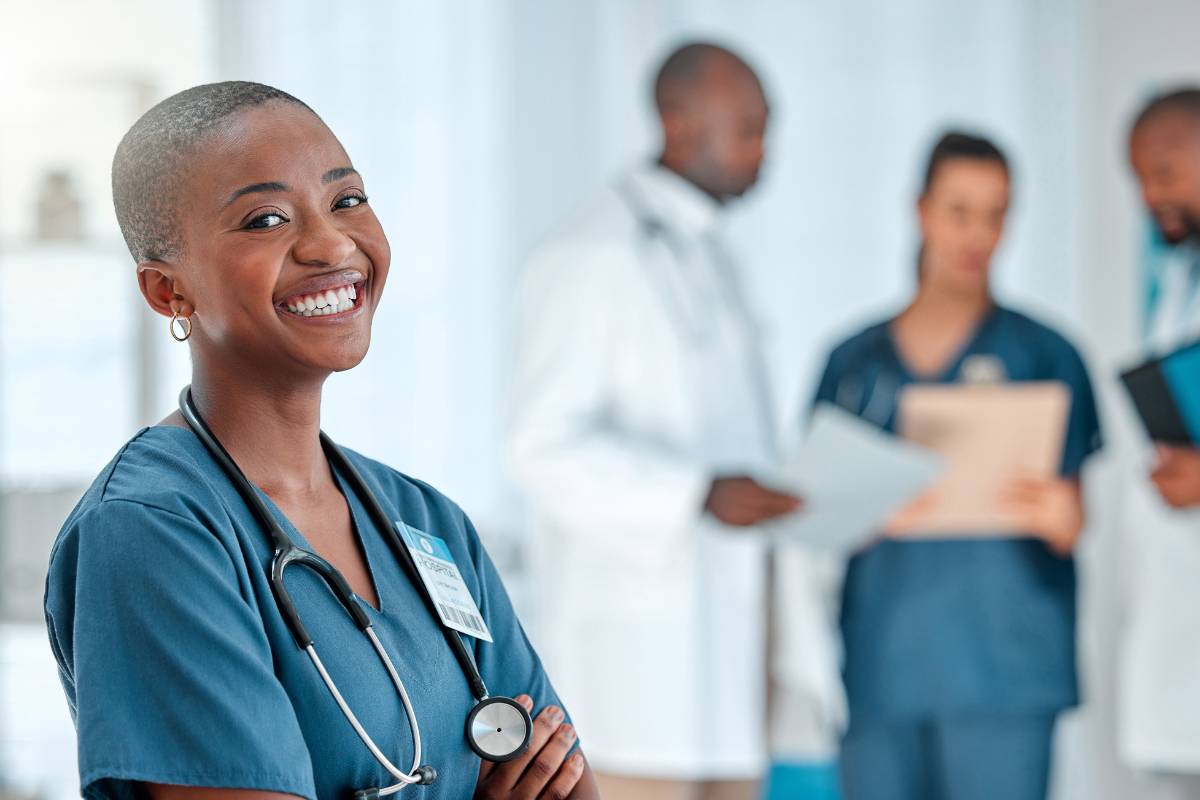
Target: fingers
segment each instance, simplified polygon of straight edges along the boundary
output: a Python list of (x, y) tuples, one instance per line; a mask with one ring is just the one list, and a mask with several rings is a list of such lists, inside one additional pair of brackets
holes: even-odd
[(570, 794), (578, 783), (583, 773), (585, 765), (585, 760), (581, 752), (577, 751), (565, 762), (552, 781), (544, 790), (539, 799), (550, 800), (565, 800)]
[(925, 516), (935, 509), (937, 505), (937, 498), (934, 492), (926, 491), (897, 511), (885, 522), (883, 532), (885, 538), (903, 538), (907, 534), (916, 530)]
[(1182, 508), (1190, 505), (1189, 497), (1192, 492), (1191, 482), (1185, 477), (1168, 471), (1152, 473), (1151, 479), (1157, 490), (1167, 504), (1174, 508)]
[[(561, 709), (555, 706), (547, 706), (534, 719), (529, 745), (523, 754), (509, 761), (496, 765), (488, 778), (489, 788), (499, 790), (500, 796), (509, 797), (503, 792), (512, 790), (522, 778), (525, 771), (536, 758), (547, 743), (563, 723), (564, 715)], [(532, 700), (527, 704), (527, 710), (532, 710)], [(556, 771), (559, 764), (555, 764)]]
[(796, 511), (801, 507), (801, 501), (793, 495), (766, 488), (747, 476), (735, 476), (715, 479), (704, 507), (723, 523), (734, 526), (751, 526), (766, 520)]
[(794, 512), (800, 509), (802, 503), (800, 499), (790, 494), (775, 491), (755, 484), (755, 488), (759, 491), (758, 500), (759, 513), (763, 515), (764, 519)]
[[(479, 778), (481, 784), (501, 765), (496, 762), (481, 759)], [(533, 709), (533, 701), (531, 697), (522, 693), (513, 698), (517, 703), (524, 707), (527, 712), (531, 713)]]
[(1041, 485), (1013, 484), (1002, 489), (996, 496), (997, 503), (1003, 507), (1030, 509), (1038, 507), (1045, 498), (1045, 490)]
[(790, 494), (775, 491), (748, 480), (744, 485), (738, 498), (741, 517), (746, 520), (744, 524), (749, 525), (794, 512), (800, 508), (801, 503), (799, 499)]
[(558, 774), (564, 765), (564, 760), (578, 738), (572, 724), (561, 724), (529, 764), (517, 785), (515, 796), (519, 798), (537, 798)]

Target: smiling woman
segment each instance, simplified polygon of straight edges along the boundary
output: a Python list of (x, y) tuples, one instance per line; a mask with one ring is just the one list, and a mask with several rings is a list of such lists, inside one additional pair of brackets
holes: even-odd
[[(50, 636), (79, 736), (81, 788), (88, 797), (224, 798), (381, 796), (406, 789), (426, 798), (595, 796), (594, 784), (571, 727), (470, 522), (457, 506), (427, 485), (321, 438), (321, 392), (328, 375), (357, 366), (366, 354), (390, 262), (389, 244), (368, 202), (362, 179), (337, 139), (305, 103), (269, 86), (234, 82), (195, 87), (165, 100), (136, 123), (119, 146), (113, 165), (114, 204), (146, 301), (191, 348), (193, 403), (132, 438), (97, 478), (62, 528), (52, 553), (45, 603)], [(492, 755), (463, 724), (489, 701), (487, 689), (517, 696), (515, 717), (538, 709), (526, 747), (502, 762), (480, 760), (477, 754)], [(460, 575), (461, 600), (477, 617), (438, 606), (397, 534), (419, 537)], [(294, 560), (310, 568), (282, 578)], [(315, 657), (314, 638), (331, 661)], [(413, 762), (407, 773), (390, 766)]]

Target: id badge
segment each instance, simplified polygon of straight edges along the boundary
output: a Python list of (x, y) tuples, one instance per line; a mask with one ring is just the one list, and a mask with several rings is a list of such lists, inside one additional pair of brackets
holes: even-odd
[(444, 540), (411, 527), (396, 519), (395, 524), (412, 555), (421, 578), (433, 601), (440, 619), (448, 627), (465, 634), (492, 643), (492, 637), (472, 596)]

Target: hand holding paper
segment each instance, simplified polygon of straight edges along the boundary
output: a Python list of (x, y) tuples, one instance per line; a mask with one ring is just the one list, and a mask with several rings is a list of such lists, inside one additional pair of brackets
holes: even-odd
[(1044, 541), (1056, 553), (1063, 556), (1069, 555), (1073, 550), (1083, 527), (1084, 518), (1080, 487), (1075, 479), (1052, 478), (1044, 480), (1018, 479), (1009, 484), (1001, 493), (1000, 508), (1019, 522), (1019, 530), (1033, 534)]
[(888, 534), (904, 538), (1033, 533), (1065, 546), (1071, 525), (1063, 521), (1061, 489), (1054, 484), (1061, 459), (1070, 399), (1067, 387), (1059, 382), (1027, 382), (1003, 384), (948, 385), (920, 384), (904, 388), (899, 399), (900, 427), (905, 438), (944, 455), (949, 466), (945, 475), (918, 504), (907, 508), (889, 522)]
[(835, 552), (853, 552), (878, 535), (887, 517), (928, 487), (943, 469), (943, 460), (935, 454), (905, 442), (832, 405), (822, 404), (815, 409), (805, 441), (785, 462), (776, 475), (761, 481), (804, 497), (803, 507), (797, 512), (769, 524), (766, 529), (784, 538)]

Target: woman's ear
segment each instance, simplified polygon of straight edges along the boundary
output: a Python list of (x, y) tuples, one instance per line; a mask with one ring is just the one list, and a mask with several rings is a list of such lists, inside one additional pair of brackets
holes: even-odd
[(917, 220), (919, 229), (924, 236), (926, 232), (929, 210), (928, 196), (924, 194), (917, 199), (915, 206), (917, 214)]
[(180, 286), (173, 276), (171, 266), (163, 262), (148, 260), (137, 264), (138, 281), (140, 289), (149, 306), (157, 313), (163, 316), (170, 317), (177, 314), (182, 317), (190, 317), (194, 312), (194, 308), (180, 291)]

